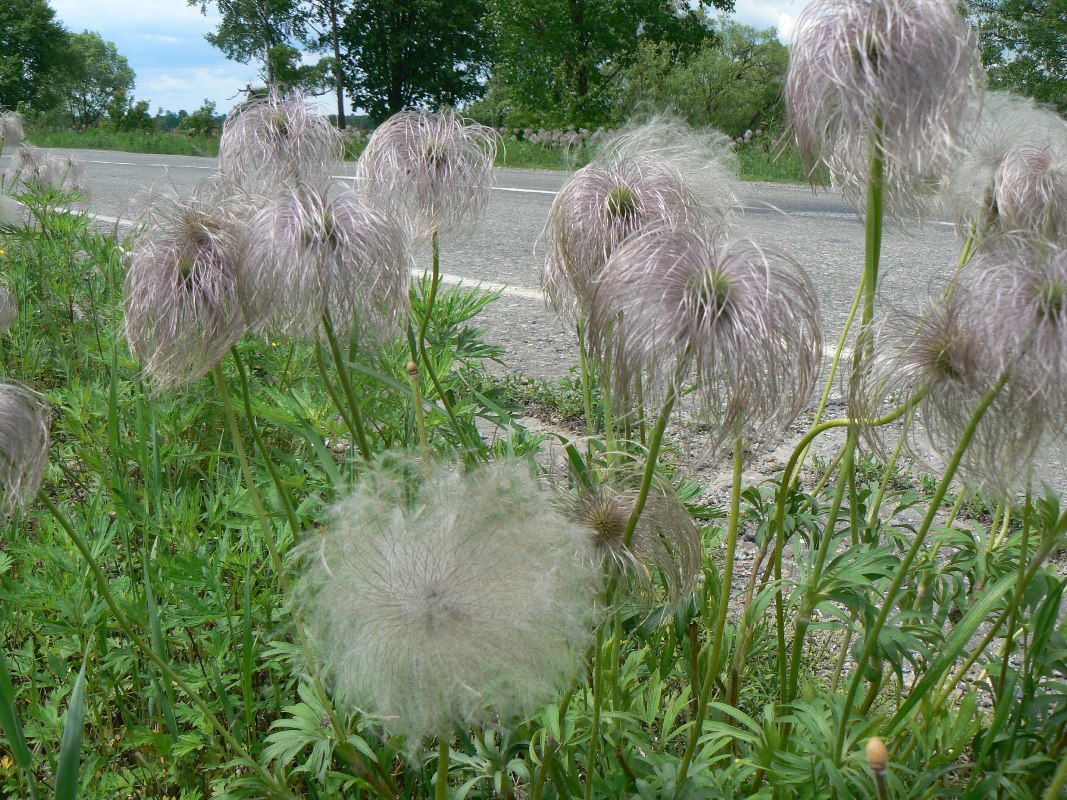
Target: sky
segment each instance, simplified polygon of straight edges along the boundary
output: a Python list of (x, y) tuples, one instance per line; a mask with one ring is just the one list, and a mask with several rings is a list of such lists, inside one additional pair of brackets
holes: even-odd
[[(258, 81), (258, 67), (254, 64), (245, 65), (229, 60), (203, 38), (216, 28), (218, 19), (213, 13), (206, 17), (195, 7), (190, 7), (185, 0), (49, 0), (60, 22), (73, 32), (96, 31), (105, 39), (112, 41), (136, 73), (135, 98), (149, 100), (152, 115), (159, 109), (191, 111), (201, 106), (206, 98), (214, 101), (218, 112), (225, 112), (242, 99), (239, 90)], [(776, 27), (781, 40), (788, 43), (796, 17), (809, 0), (735, 0), (735, 19), (761, 29)], [(322, 104), (325, 109), (330, 104), (327, 97)]]

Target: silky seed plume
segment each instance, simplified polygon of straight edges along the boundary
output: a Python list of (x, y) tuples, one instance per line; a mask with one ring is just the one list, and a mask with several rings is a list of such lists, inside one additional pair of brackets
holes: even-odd
[(932, 188), (954, 151), (957, 133), (976, 115), (985, 80), (973, 30), (961, 17), (954, 0), (813, 0), (804, 10), (795, 27), (786, 79), (786, 102), (789, 124), (801, 155), (812, 172), (825, 164), (847, 199), (862, 208), (868, 174), (868, 147), (873, 134), (884, 157), (886, 213), (898, 217), (914, 216), (924, 210), (923, 194)]
[(265, 97), (252, 100), (235, 108), (224, 122), (219, 148), (218, 170), (246, 191), (269, 195), (280, 189), (299, 186), (321, 186), (328, 181), (343, 159), (343, 142), (340, 134), (327, 117), (312, 108), (305, 97), (298, 93), (285, 94), (275, 88)]
[(358, 709), (387, 734), (402, 734), (412, 755), (424, 739), (445, 733), (453, 726), (510, 724), (534, 712), (579, 678), (592, 635), (598, 571), (584, 550), (583, 531), (557, 514), (524, 463), (497, 463), (468, 472), (442, 464), (398, 472), (380, 464), (370, 467), (348, 498), (332, 509), (330, 523), (301, 546), (302, 575), (296, 595), (316, 656), (322, 661), (338, 707), (347, 712)]
[(436, 113), (408, 109), (393, 115), (375, 130), (357, 164), (357, 180), (378, 204), (405, 214), (417, 239), (424, 239), (436, 232), (442, 237), (453, 238), (470, 231), (485, 211), (491, 191), (498, 136), (493, 129), (463, 119), (451, 111)]
[(315, 331), (325, 310), (329, 310), (334, 325), (344, 331), (357, 322), (385, 339), (396, 335), (408, 309), (412, 260), (407, 233), (395, 220), (367, 204), (361, 196), (348, 189), (331, 192), (305, 188), (287, 193), (267, 203), (249, 223), (247, 245), (240, 275), (241, 298), (249, 324), (257, 330), (275, 326), (288, 333), (307, 335)]
[(146, 215), (151, 222), (133, 249), (126, 278), (124, 304), (127, 337), (133, 354), (141, 363), (145, 374), (160, 391), (186, 385), (210, 371), (247, 330), (239, 301), (238, 286), (243, 229), (240, 219), (230, 217), (223, 208), (195, 196), (187, 199), (159, 198)]
[(49, 443), (49, 415), (46, 403), (38, 394), (18, 384), (0, 381), (0, 512), (8, 514), (16, 509), (25, 508), (37, 494), (47, 462)]

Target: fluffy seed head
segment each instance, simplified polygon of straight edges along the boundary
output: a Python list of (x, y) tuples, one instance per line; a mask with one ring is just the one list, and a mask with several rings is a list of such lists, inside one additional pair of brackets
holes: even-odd
[(22, 144), (17, 150), (7, 173), (5, 182), (15, 187), (19, 183), (40, 191), (54, 190), (72, 192), (86, 198), (89, 194), (89, 188), (85, 175), (85, 164), (80, 158), (72, 154), (56, 154), (30, 145)]
[(492, 173), (499, 137), (493, 129), (462, 119), (451, 111), (433, 113), (417, 110), (406, 110), (393, 115), (375, 130), (357, 164), (357, 180), (379, 205), (405, 213), (417, 239), (425, 238), (435, 232), (444, 237), (460, 236), (474, 226), (488, 205), (492, 182)]
[(652, 585), (652, 570), (667, 584), (668, 600), (672, 603), (680, 602), (691, 593), (702, 570), (700, 537), (690, 515), (669, 484), (660, 481), (651, 491), (629, 546), (624, 546), (624, 535), (638, 496), (636, 474), (588, 488), (561, 492), (558, 503), (563, 515), (579, 525), (586, 531), (592, 551), (600, 562), (636, 577), (647, 587)]
[(49, 417), (46, 404), (40, 396), (21, 385), (0, 381), (0, 513), (7, 514), (32, 502), (39, 489), (48, 454), (49, 440)]
[(494, 463), (468, 474), (442, 465), (430, 467), (423, 483), (417, 486), (379, 464), (370, 469), (348, 498), (333, 510), (331, 523), (302, 546), (303, 574), (296, 593), (315, 653), (325, 668), (339, 707), (362, 710), (387, 733), (404, 734), (412, 753), (423, 739), (448, 732), (450, 726), (507, 724), (528, 715), (570, 684), (579, 675), (591, 635), (599, 572), (583, 549), (583, 531), (558, 515), (523, 463)]
[(18, 315), (18, 306), (16, 296), (1, 279), (0, 281), (0, 335), (6, 334), (16, 320)]
[(241, 298), (248, 321), (256, 330), (274, 325), (287, 332), (305, 336), (315, 330), (325, 310), (329, 310), (334, 326), (346, 331), (355, 321), (384, 337), (395, 334), (408, 309), (412, 260), (405, 230), (392, 219), (371, 207), (351, 189), (330, 193), (310, 188), (291, 191), (266, 204), (250, 223), (246, 250), (240, 275)]
[[(1030, 99), (1004, 92), (990, 92), (986, 96), (977, 122), (957, 156), (945, 190), (945, 199), (954, 213), (960, 233), (998, 231), (1004, 228), (1000, 218), (1001, 195), (1004, 191), (1010, 207), (1015, 206), (1015, 220), (1036, 216), (1043, 223), (1045, 215), (1035, 211), (1047, 196), (1040, 193), (1029, 199), (1024, 187), (1035, 186), (1040, 190), (1043, 177), (1026, 169), (1030, 159), (1024, 154), (1047, 151), (1051, 154), (1067, 146), (1067, 129), (1055, 112), (1036, 106)], [(1050, 173), (1046, 178), (1046, 192), (1054, 186)], [(1045, 207), (1054, 218), (1057, 211)], [(1004, 179), (1013, 185), (1002, 187)], [(1030, 232), (1040, 236), (1040, 229)]]
[[(615, 250), (630, 237), (649, 228), (669, 225), (705, 231), (715, 227), (677, 165), (669, 158), (656, 153), (639, 151), (634, 140), (617, 142), (601, 157), (574, 173), (554, 199), (542, 237), (547, 249), (542, 275), (542, 286), (549, 302), (560, 316), (573, 322), (588, 315), (593, 292), (605, 265)], [(718, 221), (723, 227), (727, 220), (724, 214)]]
[(318, 186), (326, 183), (343, 158), (343, 140), (328, 118), (310, 107), (303, 94), (287, 94), (273, 89), (266, 97), (249, 101), (235, 108), (224, 123), (219, 147), (218, 170), (246, 191), (267, 195), (286, 187)]
[[(992, 309), (975, 303), (963, 277), (947, 299), (919, 314), (896, 309), (881, 321), (874, 332), (874, 347), (863, 349), (874, 353), (863, 361), (850, 386), (850, 417), (861, 421), (872, 420), (905, 402), (917, 404), (919, 424), (910, 426), (906, 443), (909, 453), (919, 461), (930, 462), (924, 444), (943, 462), (949, 460), (983, 397), (994, 387), (1004, 371), (1004, 360), (981, 318)], [(1009, 382), (983, 416), (960, 465), (961, 477), (969, 484), (1006, 494), (1026, 478), (1041, 439), (1048, 411), (1038, 396), (1018, 382)], [(893, 431), (860, 423), (861, 436), (881, 457), (887, 458), (896, 438)], [(915, 433), (925, 430), (924, 442)]]
[(196, 196), (188, 199), (159, 198), (146, 216), (151, 222), (133, 250), (125, 282), (124, 305), (127, 337), (134, 355), (160, 391), (189, 384), (212, 369), (246, 331), (238, 293), (239, 264), (242, 245), (241, 221), (228, 215), (225, 209)]
[(1044, 143), (1020, 144), (1007, 152), (995, 173), (996, 203), (1001, 228), (1007, 231), (1018, 232), (1038, 238), (1067, 243), (1067, 125), (1060, 135)]
[(5, 146), (12, 147), (18, 147), (22, 142), (24, 138), (23, 118), (16, 112), (4, 111), (0, 113), (0, 153)]
[(923, 209), (919, 199), (950, 158), (959, 126), (974, 114), (983, 85), (983, 73), (973, 31), (961, 17), (953, 0), (813, 0), (804, 10), (795, 29), (786, 81), (786, 100), (789, 123), (803, 159), (813, 171), (824, 163), (849, 199), (861, 206), (865, 199), (869, 137), (877, 129), (885, 162), (886, 211), (895, 216), (913, 215)]
[(804, 270), (786, 254), (750, 241), (729, 242), (715, 250), (703, 237), (685, 228), (661, 228), (633, 237), (613, 254), (594, 290), (589, 321), (590, 351), (610, 368), (617, 395), (627, 396), (644, 375), (646, 395), (673, 382), (676, 388), (692, 373), (698, 415), (717, 426), (719, 438), (712, 441), (713, 449), (747, 425), (757, 440), (789, 424), (807, 404), (821, 365), (821, 330), (816, 290)]

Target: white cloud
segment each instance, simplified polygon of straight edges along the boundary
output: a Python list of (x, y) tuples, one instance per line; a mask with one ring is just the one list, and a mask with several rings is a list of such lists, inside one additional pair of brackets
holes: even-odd
[(778, 38), (784, 43), (790, 43), (796, 19), (810, 0), (736, 0), (734, 18), (741, 23), (760, 29), (773, 28), (778, 29)]
[(138, 74), (137, 94), (139, 98), (150, 99), (152, 114), (159, 107), (175, 111), (183, 109), (191, 111), (201, 106), (205, 98), (214, 101), (220, 113), (227, 111), (245, 96), (239, 91), (250, 84), (257, 84), (256, 70), (252, 67), (223, 62), (221, 67), (156, 68), (144, 70)]

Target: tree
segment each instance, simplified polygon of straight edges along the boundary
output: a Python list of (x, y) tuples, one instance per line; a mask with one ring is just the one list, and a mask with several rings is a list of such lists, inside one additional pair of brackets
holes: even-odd
[(783, 120), (782, 90), (788, 59), (788, 49), (778, 41), (776, 29), (757, 30), (722, 17), (718, 29), (718, 38), (684, 60), (677, 57), (677, 49), (665, 43), (644, 42), (633, 63), (622, 76), (617, 97), (618, 114), (622, 117), (667, 111), (678, 112), (693, 126), (712, 126), (738, 137), (748, 129), (779, 127)]
[(495, 0), (491, 19), (499, 55), (493, 73), (496, 93), (512, 106), (513, 114), (524, 121), (555, 125), (570, 123), (594, 124), (607, 121), (611, 117), (613, 84), (635, 59), (644, 43), (668, 43), (682, 58), (695, 51), (714, 34), (703, 11), (705, 7), (732, 10), (734, 0), (699, 0), (692, 5), (676, 0)]
[(112, 42), (104, 40), (97, 32), (86, 31), (68, 36), (72, 61), (67, 69), (57, 73), (56, 86), (75, 125), (79, 127), (88, 127), (97, 123), (108, 109), (115, 97), (122, 96), (122, 107), (127, 107), (135, 82), (135, 74), (125, 57), (118, 53), (116, 46)]
[(272, 58), (272, 49), (279, 45), (288, 45), (300, 39), (304, 29), (304, 17), (300, 10), (297, 0), (187, 0), (188, 4), (199, 8), (206, 16), (209, 5), (214, 5), (222, 18), (216, 31), (205, 36), (206, 40), (219, 49), (228, 57), (241, 63), (260, 62), (267, 85), (273, 85), (276, 81), (274, 70), (276, 59)]
[(68, 43), (69, 34), (55, 18), (55, 13), (45, 0), (6, 0), (0, 4), (0, 106), (15, 108), (23, 103), (36, 110), (50, 110), (60, 102), (49, 76), (68, 67), (73, 59)]
[(456, 105), (479, 96), (484, 90), (485, 71), (491, 60), (491, 37), (483, 23), (487, 11), (483, 0), (357, 0), (344, 18), (339, 40), (345, 48), (342, 66), (353, 103), (367, 110), (372, 119), (378, 121), (404, 108), (418, 106)]
[(328, 50), (333, 54), (329, 66), (332, 71), (337, 104), (337, 115), (338, 127), (343, 130), (347, 126), (344, 107), (344, 70), (342, 64), (340, 32), (340, 21), (344, 11), (344, 0), (308, 0), (309, 13), (307, 18), (308, 34), (307, 40), (315, 50)]
[(1067, 113), (1067, 0), (971, 0), (972, 18), (980, 32), (982, 56), (992, 87), (1011, 89), (1055, 106), (1061, 114)]

